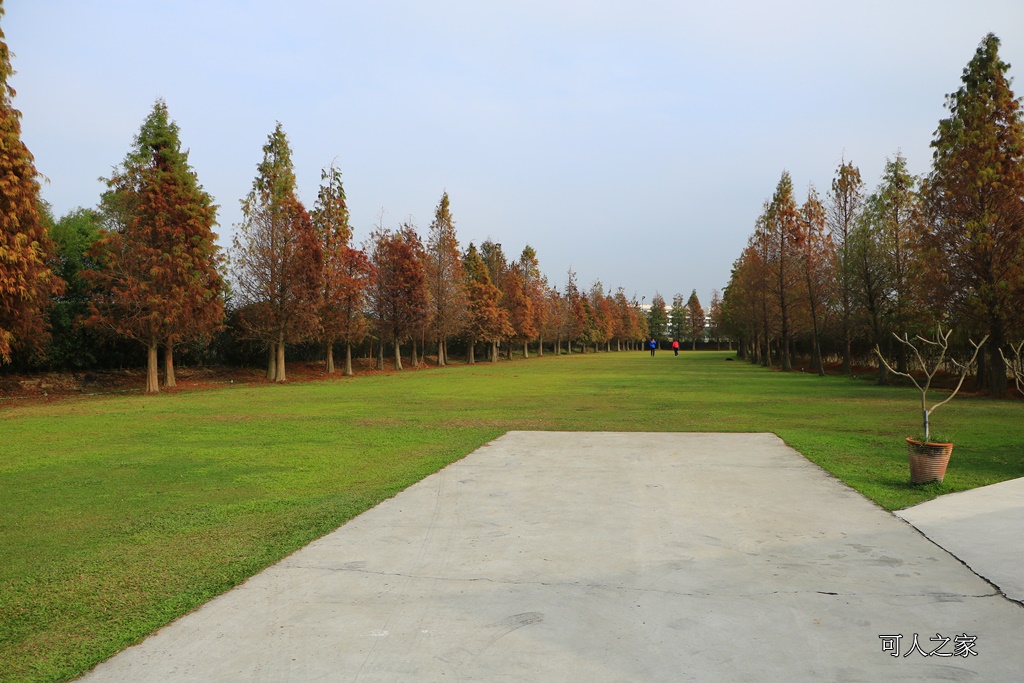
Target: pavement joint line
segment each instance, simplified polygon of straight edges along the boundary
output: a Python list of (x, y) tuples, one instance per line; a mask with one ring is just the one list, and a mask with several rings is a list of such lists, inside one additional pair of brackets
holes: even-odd
[[(780, 591), (760, 592), (722, 592), (678, 591), (611, 584), (572, 582), (528, 581), (503, 580), (486, 577), (449, 577), (373, 571), (340, 567), (293, 566), (288, 569), (315, 570), (363, 574), (365, 575), (451, 583), (471, 583), (482, 582), (500, 585), (519, 586), (537, 586), (557, 588), (575, 587), (573, 588), (602, 589), (647, 594), (657, 594), (688, 597), (712, 597), (720, 595), (728, 595), (732, 597), (755, 597), (771, 595), (807, 595), (816, 594), (840, 597), (873, 596), (902, 597), (921, 597), (921, 594), (910, 593), (858, 592), (837, 592), (817, 590)], [(993, 585), (993, 592), (976, 594), (956, 593), (935, 593), (931, 595), (947, 598), (974, 598), (1007, 597)], [(1018, 602), (1008, 598), (1012, 602)]]

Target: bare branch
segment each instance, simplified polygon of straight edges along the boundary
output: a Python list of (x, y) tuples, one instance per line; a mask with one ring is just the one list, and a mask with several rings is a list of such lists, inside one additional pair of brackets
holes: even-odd
[[(924, 338), (919, 335), (914, 338), (921, 343), (917, 345), (909, 340), (909, 335), (905, 333), (903, 337), (893, 334), (899, 342), (911, 348), (918, 363), (927, 379), (923, 386), (911, 373), (899, 371), (891, 367), (882, 354), (879, 347), (875, 346), (875, 353), (888, 370), (896, 375), (909, 378), (921, 394), (921, 406), (925, 440), (930, 437), (929, 420), (931, 413), (939, 407), (949, 402), (959, 391), (970, 368), (974, 363), (982, 347), (988, 339), (988, 334), (979, 342), (970, 341), (974, 351), (969, 362), (962, 364), (951, 358), (952, 364), (960, 370), (960, 378), (955, 388), (949, 396), (928, 408), (926, 401), (927, 393), (934, 377), (942, 366), (948, 350), (948, 343), (952, 330), (942, 331), (940, 326), (936, 331), (934, 340)], [(938, 354), (933, 363), (927, 363), (919, 347), (925, 345), (938, 349)], [(1016, 349), (1018, 360), (1020, 347)]]
[(961, 368), (961, 373), (959, 381), (956, 387), (950, 395), (944, 400), (934, 405), (928, 411), (929, 414), (942, 405), (949, 402), (959, 391), (963, 383), (969, 369), (974, 363), (981, 348), (990, 336), (986, 334), (980, 342), (976, 344), (971, 339), (970, 343), (974, 348), (974, 352), (970, 360), (966, 364), (962, 365), (954, 361), (954, 364)]
[(1015, 384), (1019, 392), (1024, 392), (1022, 388), (1022, 383), (1024, 383), (1024, 365), (1022, 361), (1021, 353), (1024, 348), (1024, 339), (1015, 346), (1010, 345), (1010, 349), (1013, 351), (1014, 359), (1008, 359), (1001, 348), (999, 350), (1000, 355), (1015, 380)]

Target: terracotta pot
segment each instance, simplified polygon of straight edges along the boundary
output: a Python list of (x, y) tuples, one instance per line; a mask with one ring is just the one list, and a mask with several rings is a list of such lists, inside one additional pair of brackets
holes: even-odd
[(907, 438), (908, 454), (910, 465), (912, 484), (921, 484), (942, 481), (953, 449), (953, 443), (942, 443), (922, 442)]

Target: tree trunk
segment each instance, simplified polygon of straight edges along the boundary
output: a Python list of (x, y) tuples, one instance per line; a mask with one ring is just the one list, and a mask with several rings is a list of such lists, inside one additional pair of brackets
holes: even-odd
[(528, 359), (529, 357), (529, 353), (528, 342), (524, 341), (524, 359)]
[(267, 381), (274, 381), (276, 376), (276, 362), (277, 358), (276, 343), (272, 342), (268, 344), (268, 360)]
[(159, 393), (158, 362), (158, 343), (156, 339), (151, 339), (148, 344), (147, 349), (147, 375), (145, 392), (154, 394)]
[(417, 352), (417, 345), (414, 337), (411, 341), (411, 358), (410, 363), (413, 368), (419, 367), (419, 356)]
[(343, 374), (345, 376), (353, 376), (352, 359), (352, 353), (351, 344), (347, 342), (346, 347), (345, 362)]
[(825, 376), (819, 338), (817, 316), (813, 300), (811, 304), (812, 326), (812, 332), (813, 352), (815, 357), (816, 369), (819, 376)]
[(470, 340), (467, 344), (467, 357), (466, 364), (475, 364), (475, 340)]
[[(897, 364), (897, 370), (904, 373), (908, 372), (908, 360), (906, 348), (904, 344), (898, 344), (896, 348)], [(905, 328), (902, 332), (906, 333)]]
[(275, 382), (286, 382), (285, 345), (284, 334), (282, 330), (277, 343), (277, 357)]
[(400, 349), (400, 345), (399, 341), (396, 336), (394, 340), (394, 349), (395, 369), (400, 371), (404, 369), (403, 368), (401, 360)]
[[(979, 364), (979, 374), (985, 374), (988, 378), (988, 387), (993, 397), (1004, 399), (1007, 395), (1008, 382), (1006, 365), (1001, 354), (997, 350), (993, 353), (989, 351), (987, 361), (987, 373), (983, 373)], [(992, 321), (990, 325), (990, 338), (987, 344), (991, 350), (1001, 349), (1005, 344), (1005, 335), (1001, 321)]]
[(382, 340), (378, 340), (377, 359), (377, 370), (384, 370), (384, 344)]
[(164, 387), (176, 387), (176, 381), (174, 368), (173, 351), (173, 343), (169, 341), (165, 342), (164, 355), (165, 364), (164, 383)]
[(439, 337), (438, 341), (437, 364), (438, 368), (439, 367), (447, 365), (446, 351), (445, 346), (444, 339)]
[(329, 374), (335, 374), (334, 351), (334, 340), (329, 340), (326, 344), (326, 372)]
[(844, 341), (844, 345), (842, 365), (842, 371), (844, 375), (850, 375), (852, 372), (852, 347), (851, 340), (848, 336)]
[(491, 346), (491, 355), (490, 359), (492, 363), (498, 362), (498, 356), (499, 350), (497, 341), (492, 341)]
[(539, 357), (543, 357), (544, 353), (543, 352), (543, 336), (538, 337), (538, 345), (537, 356)]

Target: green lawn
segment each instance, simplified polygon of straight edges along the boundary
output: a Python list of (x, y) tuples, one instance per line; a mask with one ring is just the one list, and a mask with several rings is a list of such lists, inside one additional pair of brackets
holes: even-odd
[(1024, 475), (1024, 403), (959, 397), (934, 415), (932, 426), (957, 444), (945, 483), (910, 487), (903, 438), (917, 431), (917, 395), (915, 389), (876, 387), (864, 380), (781, 373), (726, 360), (730, 352), (648, 356), (647, 352), (551, 357), (280, 386), (258, 385), (152, 397), (94, 398), (0, 410), (0, 681), (67, 680), (363, 511), (508, 430), (711, 431), (772, 432), (888, 510), (945, 494)]

